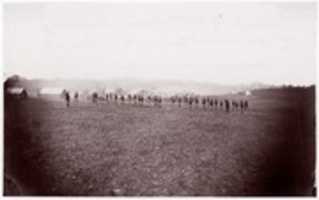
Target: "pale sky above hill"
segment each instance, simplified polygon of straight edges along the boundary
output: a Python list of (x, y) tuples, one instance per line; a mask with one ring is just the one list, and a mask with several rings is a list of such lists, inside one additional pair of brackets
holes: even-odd
[(226, 84), (261, 82), (273, 84), (291, 83), (296, 84), (311, 84), (315, 82), (316, 3), (301, 3), (292, 2), (278, 3), (154, 3), (148, 4), (138, 3), (134, 4), (86, 3), (6, 3), (3, 10), (4, 30), (4, 75), (18, 74), (30, 78), (82, 78), (95, 79), (124, 78), (165, 79), (207, 81)]

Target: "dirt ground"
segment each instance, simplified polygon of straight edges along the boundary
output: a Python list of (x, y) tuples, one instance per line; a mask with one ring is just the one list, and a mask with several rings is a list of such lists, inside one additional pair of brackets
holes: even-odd
[(5, 172), (4, 189), (5, 195), (117, 195), (134, 196), (138, 195), (149, 196), (182, 196), (186, 195), (197, 196), (250, 196), (269, 195), (273, 196), (312, 195), (315, 156), (314, 107), (314, 90), (293, 91), (269, 91), (257, 93), (249, 98), (250, 108), (246, 113), (234, 112), (227, 113), (221, 110), (183, 107), (168, 105), (157, 107), (100, 103), (96, 105), (89, 102), (72, 102), (70, 108), (66, 108), (64, 102), (32, 98), (25, 100), (5, 100), (4, 123), (5, 121), (4, 143)]

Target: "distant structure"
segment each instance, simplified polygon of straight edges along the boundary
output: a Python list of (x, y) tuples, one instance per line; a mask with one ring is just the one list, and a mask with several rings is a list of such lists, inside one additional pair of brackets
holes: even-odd
[(248, 96), (252, 95), (251, 94), (251, 91), (247, 90), (246, 92), (245, 90), (245, 95)]
[(39, 92), (38, 96), (42, 98), (48, 98), (57, 100), (62, 98), (60, 97), (63, 97), (63, 93), (64, 89), (63, 88), (47, 87), (45, 88), (41, 88), (39, 91)]
[(252, 95), (251, 91), (249, 90), (245, 90), (247, 91), (243, 91), (236, 93), (239, 95), (249, 96)]
[(9, 87), (11, 88), (7, 88), (6, 93), (8, 95), (12, 97), (18, 98), (21, 99), (26, 99), (28, 96), (28, 94), (25, 88), (19, 87)]
[(50, 95), (50, 94), (54, 95), (56, 94), (60, 95), (64, 90), (63, 88), (53, 88), (49, 87), (47, 88), (41, 88), (40, 90), (40, 94), (46, 94)]

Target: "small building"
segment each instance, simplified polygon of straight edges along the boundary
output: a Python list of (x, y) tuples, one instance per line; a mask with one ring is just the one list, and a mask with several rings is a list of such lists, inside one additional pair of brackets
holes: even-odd
[(49, 87), (47, 88), (41, 88), (40, 90), (40, 94), (43, 95), (61, 95), (64, 89), (60, 88), (53, 88)]
[(250, 90), (245, 90), (247, 91), (241, 91), (237, 93), (238, 95), (245, 96), (251, 96), (252, 94)]
[(252, 95), (251, 94), (251, 91), (247, 90), (246, 92), (245, 90), (245, 95), (248, 96)]
[(41, 88), (38, 92), (38, 96), (42, 98), (53, 99), (55, 100), (62, 99), (61, 97), (62, 97), (64, 89), (62, 88), (51, 87), (47, 87), (45, 88)]

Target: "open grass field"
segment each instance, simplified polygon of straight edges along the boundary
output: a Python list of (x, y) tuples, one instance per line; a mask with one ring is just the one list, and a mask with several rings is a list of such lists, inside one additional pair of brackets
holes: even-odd
[(31, 98), (24, 101), (5, 101), (5, 152), (5, 195), (19, 195), (18, 192), (28, 195), (163, 195), (223, 195), (227, 196), (262, 195), (311, 195), (314, 173), (315, 151), (315, 141), (314, 90), (309, 90), (288, 91), (284, 90), (259, 92), (249, 97), (250, 108), (246, 113), (234, 112), (227, 113), (221, 110), (205, 110), (201, 108), (179, 108), (175, 106), (165, 105), (161, 108), (155, 107), (99, 103), (95, 105), (88, 102), (80, 102), (67, 108), (63, 102)]

